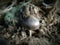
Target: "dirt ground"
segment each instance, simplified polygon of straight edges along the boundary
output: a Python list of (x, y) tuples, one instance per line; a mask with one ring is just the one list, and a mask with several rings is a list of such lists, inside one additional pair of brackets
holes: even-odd
[[(21, 23), (22, 22), (21, 19), (20, 19), (21, 17), (19, 15), (24, 15), (24, 16), (22, 16), (23, 19), (25, 19), (25, 17), (29, 16), (29, 14), (31, 15), (30, 12), (33, 14), (33, 16), (37, 17), (38, 19), (40, 19), (39, 15), (38, 16), (36, 16), (38, 12), (40, 10), (41, 13), (39, 14), (44, 15), (42, 14), (43, 12), (41, 12), (40, 8), (38, 6), (34, 5), (33, 3), (32, 6), (29, 3), (28, 6), (27, 6), (26, 7), (24, 6), (24, 7), (22, 7), (22, 9), (23, 10), (21, 14), (21, 10), (16, 13), (16, 17), (18, 18), (16, 19), (18, 21), (18, 23), (16, 23), (16, 25), (15, 24), (9, 24), (9, 22), (8, 21), (5, 21), (5, 14), (0, 14), (0, 45), (60, 45), (60, 0), (57, 1), (57, 3), (55, 7), (56, 7), (56, 12), (54, 11), (51, 12), (50, 14), (48, 14), (48, 18), (44, 16), (41, 16), (42, 17), (42, 21), (40, 21), (40, 23), (42, 22), (42, 27), (39, 28), (39, 29), (36, 30), (33, 30), (33, 33), (32, 36), (30, 37), (30, 32), (29, 31), (30, 29), (27, 27), (24, 26), (24, 24)], [(34, 7), (34, 8), (31, 9), (31, 11), (30, 11), (29, 10), (27, 11), (28, 13), (26, 13), (25, 9), (26, 10), (26, 8), (29, 9), (29, 6), (31, 6), (30, 8), (32, 7)], [(38, 11), (36, 11), (37, 12), (36, 14), (33, 14), (33, 11), (35, 11), (34, 8), (37, 9)], [(47, 24), (44, 23), (45, 20), (46, 18), (46, 22)], [(51, 20), (51, 18), (53, 18), (51, 22), (49, 22)], [(53, 12), (55, 12), (54, 14)], [(51, 16), (49, 16), (49, 15), (51, 15)], [(53, 16), (54, 15), (54, 17)], [(9, 17), (8, 18), (9, 19)], [(52, 17), (50, 18), (50, 17)], [(17, 5), (17, 4), (16, 4)], [(35, 7), (36, 7), (36, 8)], [(37, 8), (38, 8), (38, 9)], [(13, 11), (14, 12), (14, 11)], [(29, 13), (29, 14), (28, 13)], [(26, 14), (26, 15), (25, 14)], [(28, 14), (28, 15), (27, 14)], [(13, 16), (12, 16), (13, 17)], [(19, 19), (20, 19), (20, 20)], [(8, 23), (7, 22), (8, 22)], [(51, 24), (50, 24), (51, 23)], [(23, 26), (22, 26), (23, 25)]]

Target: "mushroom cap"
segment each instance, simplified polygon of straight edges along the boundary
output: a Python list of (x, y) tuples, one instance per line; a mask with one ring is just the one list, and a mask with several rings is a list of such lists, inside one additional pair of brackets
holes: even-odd
[(31, 16), (27, 19), (23, 21), (25, 22), (23, 22), (25, 26), (29, 27), (29, 28), (34, 30), (39, 29), (40, 24), (38, 19), (33, 16)]

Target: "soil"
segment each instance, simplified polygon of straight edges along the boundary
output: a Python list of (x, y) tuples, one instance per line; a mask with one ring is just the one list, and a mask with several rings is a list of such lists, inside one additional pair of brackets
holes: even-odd
[[(18, 17), (17, 21), (18, 20), (18, 23), (16, 23), (16, 25), (6, 24), (4, 18), (5, 16), (3, 15), (2, 16), (0, 15), (0, 45), (60, 45), (60, 9), (59, 8), (60, 8), (60, 5), (59, 5), (60, 3), (59, 2), (60, 2), (60, 0), (57, 1), (58, 4), (57, 4), (57, 6), (54, 7), (53, 10), (54, 10), (55, 7), (56, 7), (56, 12), (55, 11), (51, 11), (51, 13), (48, 14), (46, 18), (45, 16), (41, 16), (42, 17), (42, 21), (40, 20), (41, 25), (39, 29), (36, 30), (32, 30), (33, 31), (32, 36), (30, 37), (30, 32), (29, 31), (30, 29), (24, 26), (24, 24), (21, 23), (22, 21), (19, 20), (19, 15), (22, 15), (25, 14), (25, 11), (27, 9), (23, 10), (24, 8), (30, 8), (27, 6), (27, 7), (24, 7), (22, 8), (23, 11), (22, 11), (23, 14), (21, 14), (21, 11), (19, 11), (16, 13), (16, 17)], [(31, 4), (34, 5), (34, 6), (33, 6), (35, 9), (38, 8), (37, 10), (40, 8), (38, 6), (35, 6), (34, 4)], [(39, 15), (38, 16), (36, 16), (36, 14), (32, 14), (35, 15), (35, 17), (37, 17), (39, 19), (38, 17), (39, 17)], [(30, 4), (27, 5), (32, 6)], [(54, 14), (52, 14), (52, 12), (54, 12)], [(39, 14), (44, 15), (42, 13)], [(34, 11), (34, 9), (31, 10), (31, 11), (33, 10)], [(53, 17), (53, 15), (55, 16)], [(53, 18), (52, 20), (51, 18)], [(23, 17), (24, 20), (24, 17)], [(37, 7), (35, 8), (35, 7)], [(20, 14), (18, 15), (18, 14)], [(25, 16), (26, 17), (26, 15)], [(49, 16), (49, 15), (51, 15)], [(50, 18), (50, 17), (52, 17)], [(34, 7), (35, 6), (35, 7)], [(30, 7), (31, 8), (31, 7)], [(28, 10), (29, 11), (29, 10)], [(40, 11), (41, 11), (41, 10)], [(30, 12), (29, 12), (30, 13)], [(31, 12), (32, 13), (32, 12)], [(37, 12), (38, 13), (38, 12)], [(45, 12), (44, 13), (45, 13)], [(20, 21), (20, 22), (19, 21)], [(44, 21), (45, 21), (45, 22)], [(22, 26), (23, 25), (23, 26)]]

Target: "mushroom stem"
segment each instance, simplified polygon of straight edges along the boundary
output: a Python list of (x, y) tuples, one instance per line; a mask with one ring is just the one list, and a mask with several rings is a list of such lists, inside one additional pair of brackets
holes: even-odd
[(35, 32), (31, 30), (29, 30), (30, 35), (28, 36), (31, 37), (33, 36), (31, 35)]

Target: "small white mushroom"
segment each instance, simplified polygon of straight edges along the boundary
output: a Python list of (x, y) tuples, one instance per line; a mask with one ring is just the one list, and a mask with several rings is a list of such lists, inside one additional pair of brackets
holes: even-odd
[(23, 21), (25, 22), (23, 22), (25, 26), (29, 28), (29, 33), (30, 33), (29, 37), (31, 37), (33, 35), (31, 34), (35, 32), (32, 30), (36, 30), (39, 29), (40, 24), (38, 19), (33, 16), (31, 16), (27, 19)]

